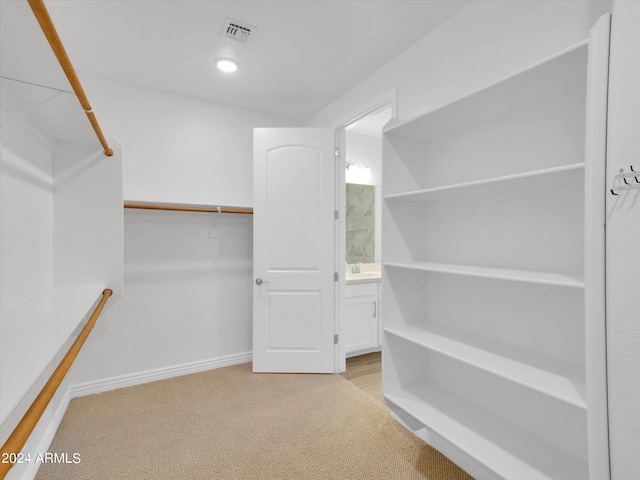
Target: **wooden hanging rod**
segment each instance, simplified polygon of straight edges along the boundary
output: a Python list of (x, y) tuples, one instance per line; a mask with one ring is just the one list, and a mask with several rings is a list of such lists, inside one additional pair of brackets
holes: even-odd
[(113, 156), (113, 151), (109, 146), (105, 137), (100, 127), (82, 86), (61, 41), (50, 16), (44, 4), (43, 0), (27, 0), (43, 32), (63, 70), (84, 111), (104, 150), (105, 156)]
[(173, 205), (149, 205), (143, 204), (125, 203), (124, 208), (136, 209), (155, 210), (177, 211), (196, 212), (216, 213), (239, 214), (253, 215), (253, 211), (250, 209), (236, 209), (205, 207), (171, 206)]
[[(16, 455), (20, 453), (30, 435), (62, 382), (99, 317), (107, 301), (112, 294), (112, 290), (106, 289), (103, 293), (100, 301), (84, 327), (69, 350), (29, 408), (2, 447), (0, 451), (2, 459), (13, 460)], [(1, 462), (0, 467), (0, 480), (5, 478), (13, 463)]]

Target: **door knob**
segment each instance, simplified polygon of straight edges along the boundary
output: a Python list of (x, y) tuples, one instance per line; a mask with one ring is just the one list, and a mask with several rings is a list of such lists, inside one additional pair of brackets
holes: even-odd
[(256, 284), (258, 285), (262, 285), (264, 283), (270, 283), (266, 281), (265, 281), (261, 278), (257, 278), (255, 281)]

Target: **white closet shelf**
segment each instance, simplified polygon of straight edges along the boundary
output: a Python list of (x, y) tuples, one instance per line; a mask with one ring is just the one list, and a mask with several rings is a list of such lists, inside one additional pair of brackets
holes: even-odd
[(427, 428), (442, 436), (462, 451), (505, 479), (553, 480), (560, 479), (583, 480), (588, 478), (588, 467), (586, 462), (551, 445), (540, 438), (497, 415), (443, 389), (432, 383), (426, 382), (410, 386), (385, 394), (385, 399), (403, 410)]
[(92, 285), (90, 286), (55, 288), (43, 294), (2, 316), (0, 326), (0, 423), (3, 423), (54, 359), (59, 360), (60, 351), (76, 330), (92, 312), (94, 307), (99, 302), (106, 285)]
[(575, 175), (584, 173), (584, 162), (573, 164), (490, 178), (474, 181), (442, 186), (386, 195), (383, 198), (388, 201), (399, 200), (421, 202), (436, 198), (444, 198), (451, 194), (466, 192), (478, 191), (489, 188), (508, 188), (510, 194), (517, 195), (517, 188), (530, 185), (541, 191), (545, 191), (554, 186), (561, 186), (567, 182), (572, 182), (576, 180)]
[(402, 137), (420, 141), (427, 141), (474, 128), (479, 125), (487, 125), (502, 121), (520, 111), (538, 103), (547, 101), (552, 98), (563, 99), (577, 94), (576, 85), (584, 84), (587, 60), (587, 41), (585, 40), (529, 66), (436, 108), (418, 115), (412, 119), (391, 126), (383, 130), (384, 135)]
[(420, 328), (408, 325), (397, 327), (386, 327), (384, 331), (411, 343), (473, 366), (586, 411), (586, 394), (584, 374), (584, 366), (573, 365), (569, 363), (476, 335), (471, 334), (432, 322), (425, 322)]
[(410, 262), (384, 262), (383, 266), (388, 267), (429, 272), (460, 275), (485, 278), (547, 285), (583, 289), (585, 285), (583, 277), (576, 275), (570, 275), (553, 273), (506, 269), (460, 264), (450, 264), (434, 262), (420, 261), (412, 261)]

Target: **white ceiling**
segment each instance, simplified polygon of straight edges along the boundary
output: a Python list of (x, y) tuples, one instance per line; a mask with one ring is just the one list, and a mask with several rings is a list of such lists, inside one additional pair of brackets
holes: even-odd
[[(268, 0), (202, 1), (180, 0), (44, 0), (78, 75), (89, 74), (266, 113), (302, 120), (308, 118), (389, 61), (468, 4), (470, 0), (394, 0), (390, 1), (326, 0), (300, 0), (274, 1)], [(63, 87), (64, 82), (57, 67), (51, 67), (45, 76), (34, 71), (48, 65), (31, 37), (40, 35), (24, 0), (1, 0), (1, 75)], [(244, 45), (222, 37), (222, 27), (227, 16), (258, 27)], [(216, 71), (214, 60), (220, 56), (231, 56), (238, 60), (241, 69), (231, 75)]]

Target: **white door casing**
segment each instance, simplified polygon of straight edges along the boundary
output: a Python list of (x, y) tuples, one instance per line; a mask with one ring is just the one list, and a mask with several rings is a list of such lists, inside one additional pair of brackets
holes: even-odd
[(254, 159), (253, 326), (253, 372), (334, 373), (335, 250), (335, 131), (328, 129), (306, 128), (256, 128), (254, 132)]

